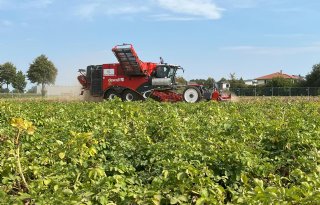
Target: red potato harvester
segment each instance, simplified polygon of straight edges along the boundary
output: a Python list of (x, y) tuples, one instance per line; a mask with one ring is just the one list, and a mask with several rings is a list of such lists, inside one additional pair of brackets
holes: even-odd
[[(158, 101), (165, 102), (176, 102), (183, 101), (191, 103), (199, 102), (201, 99), (210, 100), (223, 101), (231, 99), (231, 95), (223, 96), (215, 87), (213, 91), (210, 91), (203, 86), (198, 84), (179, 85), (175, 82), (177, 70), (184, 69), (178, 65), (174, 65), (163, 63), (162, 57), (160, 63), (144, 62), (140, 60), (132, 45), (130, 44), (116, 45), (112, 50), (119, 63), (96, 65), (89, 65), (86, 70), (79, 70), (80, 74), (77, 79), (83, 87), (82, 95), (86, 91), (88, 91), (92, 97), (102, 97), (105, 99), (113, 99), (114, 97), (118, 97), (125, 101), (130, 101), (143, 100), (150, 97)], [(176, 91), (181, 88), (184, 90), (182, 94)]]

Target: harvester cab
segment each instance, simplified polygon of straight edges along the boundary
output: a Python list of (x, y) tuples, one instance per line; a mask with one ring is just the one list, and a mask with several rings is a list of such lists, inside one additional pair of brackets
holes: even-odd
[(177, 70), (182, 69), (183, 71), (183, 68), (182, 67), (177, 65), (163, 64), (158, 64), (155, 69), (152, 73), (151, 75), (152, 79), (152, 84), (154, 85), (161, 81), (164, 82), (168, 82), (164, 84), (169, 86), (169, 85), (173, 86), (176, 85), (176, 82), (175, 82)]

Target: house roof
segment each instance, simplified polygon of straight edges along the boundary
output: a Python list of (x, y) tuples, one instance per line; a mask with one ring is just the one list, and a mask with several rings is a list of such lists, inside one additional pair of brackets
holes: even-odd
[(301, 80), (304, 80), (304, 77), (299, 75), (293, 75), (291, 76), (295, 79)]
[(299, 77), (298, 76), (290, 75), (280, 72), (275, 72), (277, 73), (274, 73), (267, 75), (256, 78), (255, 80), (270, 80), (274, 78), (278, 78), (291, 79), (299, 79)]

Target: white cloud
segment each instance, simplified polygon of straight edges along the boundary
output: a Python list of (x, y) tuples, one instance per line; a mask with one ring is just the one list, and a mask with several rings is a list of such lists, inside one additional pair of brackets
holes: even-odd
[(300, 33), (288, 33), (286, 34), (266, 34), (263, 36), (270, 38), (284, 38), (282, 39), (291, 38), (295, 39), (298, 38), (309, 38), (314, 36), (315, 35)]
[(46, 8), (50, 5), (54, 3), (54, 0), (23, 0), (25, 1), (17, 0), (0, 0), (0, 9), (5, 10), (12, 10), (23, 9), (21, 10), (28, 9), (41, 9)]
[(84, 4), (79, 6), (75, 11), (75, 15), (79, 16), (86, 19), (91, 19), (95, 13), (98, 7), (99, 7), (99, 3), (87, 3), (89, 4)]
[(94, 16), (99, 15), (113, 15), (130, 14), (134, 14), (142, 12), (145, 12), (149, 10), (149, 7), (139, 4), (137, 4), (133, 5), (132, 2), (128, 3), (124, 1), (121, 3), (116, 3), (111, 0), (105, 0), (101, 1), (95, 1), (88, 3), (82, 4), (80, 5), (76, 8), (74, 13), (75, 15), (85, 19), (92, 19)]
[(232, 7), (237, 8), (253, 8), (258, 6), (261, 1), (257, 0), (224, 0), (225, 2), (230, 4)]
[(224, 8), (226, 8), (226, 10), (232, 10), (237, 9), (235, 10), (248, 9), (258, 9), (269, 10), (275, 12), (298, 12), (299, 8), (294, 8), (288, 7), (288, 5), (292, 5), (292, 0), (283, 0), (279, 1), (275, 0), (215, 0), (215, 3), (220, 6)]
[(9, 27), (13, 25), (13, 22), (12, 22), (8, 20), (0, 20), (0, 25), (5, 27)]
[(222, 50), (239, 52), (244, 53), (242, 52), (249, 53), (254, 55), (258, 54), (259, 55), (289, 55), (302, 54), (309, 53), (320, 52), (320, 45), (319, 41), (309, 45), (304, 46), (288, 47), (277, 47), (249, 46), (237, 46), (225, 47), (221, 48)]
[(123, 7), (115, 8), (107, 10), (106, 9), (106, 14), (112, 15), (115, 14), (133, 14), (143, 12), (145, 12), (149, 10), (149, 8), (145, 6), (131, 7), (133, 6), (125, 6)]
[(292, 7), (290, 8), (278, 8), (272, 9), (272, 11), (280, 13), (294, 13), (305, 12), (305, 10), (301, 8)]
[(195, 20), (198, 18), (192, 17), (176, 16), (168, 14), (155, 14), (157, 15), (153, 15), (152, 14), (151, 19), (158, 21), (190, 21)]
[(36, 8), (40, 9), (42, 8), (46, 8), (50, 5), (53, 4), (54, 0), (28, 0), (21, 4), (22, 9), (23, 8)]
[(170, 11), (177, 14), (181, 14), (200, 17), (207, 19), (212, 19), (212, 20), (221, 18), (221, 13), (223, 9), (219, 8), (210, 0), (156, 0), (157, 4), (162, 8)]
[(185, 21), (205, 19), (217, 19), (221, 18), (221, 14), (223, 10), (217, 7), (213, 2), (213, 0), (135, 0), (134, 3), (132, 1), (126, 0), (119, 1), (115, 0), (91, 0), (81, 4), (75, 7), (74, 14), (84, 19), (92, 20), (96, 16), (101, 15), (105, 15), (112, 16), (126, 14), (121, 18), (131, 17), (135, 14), (145, 15), (147, 17), (151, 17), (152, 20), (163, 21)]

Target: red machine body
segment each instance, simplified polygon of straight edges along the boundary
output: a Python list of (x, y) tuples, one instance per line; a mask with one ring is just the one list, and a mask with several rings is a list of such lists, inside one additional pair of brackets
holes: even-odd
[[(132, 90), (137, 90), (140, 85), (147, 82), (149, 77), (145, 76), (129, 76), (125, 75), (122, 69), (120, 64), (104, 64), (102, 65), (103, 73), (103, 90), (108, 90), (108, 88), (113, 86), (124, 87), (128, 88)], [(151, 67), (151, 66), (152, 65), (148, 64), (143, 63), (142, 65), (146, 65), (146, 67)], [(155, 64), (151, 64), (155, 67), (157, 65)]]
[(215, 88), (212, 93), (211, 98), (212, 100), (219, 101), (227, 101), (231, 99), (231, 94), (227, 95), (223, 95)]
[(124, 101), (142, 100), (151, 97), (159, 101), (174, 102), (185, 100), (187, 102), (197, 102), (203, 98), (215, 100), (219, 100), (213, 93), (209, 93), (204, 90), (202, 86), (198, 85), (192, 85), (186, 86), (183, 94), (176, 92), (177, 88), (177, 84), (175, 82), (175, 76), (178, 69), (182, 69), (180, 66), (161, 63), (144, 62), (140, 60), (132, 45), (130, 44), (122, 44), (114, 47), (112, 50), (119, 63), (87, 66), (87, 70), (79, 70), (81, 74), (78, 78), (78, 80), (84, 88), (82, 89), (89, 91), (91, 96), (98, 97), (102, 97), (105, 99), (111, 99), (115, 97), (119, 97)]

